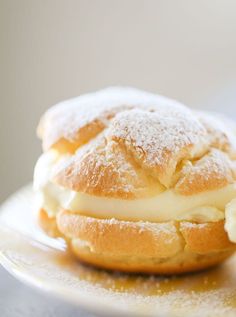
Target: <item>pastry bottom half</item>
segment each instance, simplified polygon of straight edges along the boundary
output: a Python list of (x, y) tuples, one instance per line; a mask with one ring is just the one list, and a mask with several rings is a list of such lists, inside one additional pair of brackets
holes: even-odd
[(60, 211), (55, 218), (49, 218), (44, 209), (39, 210), (39, 221), (42, 228), (51, 236), (63, 236), (69, 244), (71, 250), (76, 257), (83, 262), (105, 269), (127, 272), (139, 273), (162, 274), (166, 275), (197, 271), (208, 268), (220, 263), (230, 256), (236, 249), (235, 245), (229, 241), (227, 234), (224, 229), (224, 221), (212, 222), (200, 224), (183, 221), (177, 222), (173, 221), (161, 223), (139, 222), (126, 221), (111, 219), (101, 219), (84, 216), (64, 210)]

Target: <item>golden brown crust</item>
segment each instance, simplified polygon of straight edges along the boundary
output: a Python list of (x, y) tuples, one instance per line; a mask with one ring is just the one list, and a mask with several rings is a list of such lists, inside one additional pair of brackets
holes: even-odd
[(72, 157), (66, 159), (66, 163), (61, 170), (58, 171), (54, 178), (54, 182), (72, 190), (79, 192), (84, 192), (91, 195), (127, 199), (133, 199), (141, 196), (143, 197), (159, 191), (163, 187), (138, 166), (134, 160), (127, 154), (114, 142), (106, 143), (105, 139), (102, 137), (97, 140), (96, 144), (92, 144), (90, 143), (86, 145)]
[(217, 252), (221, 250), (226, 250), (231, 248), (235, 248), (235, 244), (231, 243), (226, 232), (224, 228), (224, 221), (211, 222), (203, 224), (199, 224), (187, 222), (180, 222), (179, 230), (183, 237), (185, 241), (185, 250), (200, 254), (206, 254), (210, 252)]
[(48, 110), (41, 120), (38, 130), (38, 135), (42, 138), (44, 150), (55, 148), (60, 154), (71, 153), (71, 157), (65, 160), (54, 180), (57, 184), (76, 191), (98, 196), (131, 199), (152, 196), (155, 192), (154, 187), (173, 188), (183, 195), (191, 195), (210, 190), (222, 188), (236, 180), (236, 169), (235, 165), (236, 149), (230, 128), (209, 114), (193, 112), (175, 101), (155, 95), (131, 89), (114, 88), (79, 97), (76, 99), (62, 103)]
[(147, 259), (140, 258), (122, 257), (113, 257), (105, 256), (100, 254), (98, 255), (91, 252), (86, 248), (84, 248), (77, 244), (77, 240), (71, 240), (71, 249), (78, 259), (84, 263), (96, 266), (96, 267), (105, 269), (131, 273), (163, 274), (165, 275), (180, 274), (191, 272), (194, 272), (209, 268), (218, 264), (219, 264), (232, 255), (232, 251), (225, 251), (214, 253), (202, 255), (203, 254), (194, 254), (186, 252), (182, 252), (174, 257), (166, 259), (157, 259), (153, 258)]
[[(188, 222), (170, 222), (162, 223), (132, 222), (100, 219), (82, 216), (63, 210), (58, 215), (56, 220), (57, 226), (60, 232), (67, 240), (70, 243), (72, 251), (78, 258), (87, 263), (93, 264), (99, 267), (115, 270), (120, 270), (130, 272), (140, 272), (164, 274), (182, 273), (191, 271), (195, 271), (206, 268), (221, 262), (235, 251), (235, 245), (230, 242), (224, 230), (224, 222), (220, 221), (214, 223), (196, 224)], [(42, 209), (39, 213), (45, 213)], [(47, 222), (46, 218), (43, 219)]]
[(175, 226), (172, 222), (156, 225), (156, 224), (140, 222), (140, 223), (120, 221), (114, 220), (115, 219), (106, 220), (82, 216), (70, 213), (66, 211), (61, 211), (57, 217), (57, 224), (60, 231), (68, 237), (72, 239), (79, 239), (91, 245), (93, 252), (98, 253), (104, 253), (110, 256), (126, 256), (155, 257), (171, 257), (181, 250), (182, 246), (182, 240), (177, 231)]
[(47, 212), (43, 209), (40, 209), (39, 213), (38, 214), (38, 220), (39, 224), (44, 231), (50, 236), (53, 237), (57, 237), (62, 236), (62, 234), (58, 229), (57, 224), (54, 217), (49, 217)]
[[(167, 274), (179, 274), (187, 272), (197, 271), (217, 264), (223, 261), (232, 254), (233, 249), (228, 249), (228, 241), (225, 241), (225, 235), (223, 238), (223, 246), (226, 247), (226, 251), (206, 252), (200, 254), (191, 252), (182, 247), (183, 245), (178, 236), (173, 237), (174, 243), (168, 245), (168, 250), (165, 251), (166, 241), (162, 239), (163, 245), (161, 245), (161, 241), (158, 241), (159, 250), (161, 255), (166, 255), (166, 257), (153, 256), (145, 257), (141, 253), (137, 256), (119, 254), (102, 252), (91, 252), (89, 245), (90, 244), (82, 243), (78, 232), (74, 232), (75, 228), (78, 229), (82, 227), (89, 227), (88, 230), (94, 233), (89, 235), (90, 239), (98, 245), (96, 242), (96, 235), (98, 231), (94, 231), (93, 225), (86, 223), (86, 216), (82, 224), (78, 225), (78, 223), (74, 225), (71, 222), (71, 217), (69, 220), (70, 224), (62, 227), (66, 230), (73, 228), (72, 232), (70, 232), (65, 236), (58, 230), (55, 218), (50, 218), (42, 208), (39, 213), (39, 222), (41, 226), (50, 236), (54, 237), (63, 236), (67, 241), (72, 251), (80, 261), (102, 268), (127, 272), (133, 272)], [(195, 249), (195, 243), (200, 244), (196, 241), (202, 233), (198, 230), (194, 230), (194, 239), (188, 236), (187, 240), (191, 239), (191, 244)], [(185, 235), (191, 234), (190, 233), (183, 222), (182, 234)], [(148, 236), (147, 231), (146, 232), (141, 239), (146, 239), (145, 245), (148, 243), (151, 232)], [(180, 250), (170, 257), (167, 256), (174, 253), (169, 250), (176, 247)], [(220, 221), (216, 226), (222, 235), (222, 225)], [(88, 240), (88, 234), (86, 237), (86, 231), (82, 230), (82, 236)], [(204, 238), (204, 246), (200, 246), (203, 252), (206, 246), (207, 246)], [(171, 226), (174, 224), (167, 224), (167, 228), (176, 230)], [(212, 239), (217, 246), (219, 239)], [(165, 234), (162, 238), (170, 238), (169, 234)], [(72, 233), (78, 238), (71, 238)], [(127, 246), (130, 245), (126, 242), (125, 244), (127, 253)], [(68, 221), (68, 220), (61, 218), (60, 221)], [(146, 250), (144, 247), (142, 251), (146, 254)], [(211, 230), (211, 239), (214, 232)], [(127, 238), (134, 240), (133, 236)], [(109, 237), (105, 233), (104, 238)], [(210, 226), (207, 229), (214, 228)], [(142, 242), (139, 237), (139, 242), (144, 243)], [(117, 230), (113, 233), (116, 234)]]
[[(88, 149), (86, 153), (79, 152), (70, 158), (63, 160), (67, 163), (58, 171), (54, 178), (55, 183), (69, 189), (79, 192), (81, 192), (96, 196), (102, 196), (111, 198), (130, 199), (149, 197), (166, 189), (159, 181), (154, 178), (152, 174), (148, 172), (135, 162), (131, 156), (125, 153), (117, 143), (113, 142), (103, 147), (99, 144), (96, 148), (92, 145), (92, 149), (87, 146)], [(188, 161), (181, 166), (182, 170), (172, 175), (172, 188), (181, 195), (192, 195), (207, 191), (220, 189), (235, 182), (236, 177), (235, 168), (235, 162), (230, 161), (226, 154), (216, 149), (215, 148), (198, 160), (192, 162)], [(101, 142), (105, 143), (104, 138)]]
[(63, 102), (49, 109), (43, 116), (40, 121), (36, 132), (43, 142), (43, 148), (45, 151), (51, 148), (57, 149), (60, 152), (64, 153), (69, 151), (72, 153), (79, 147), (92, 139), (103, 130), (104, 130), (110, 120), (118, 113), (132, 107), (131, 105), (127, 105), (123, 102), (114, 100), (113, 94), (109, 97), (110, 93), (108, 89), (106, 94), (102, 93), (97, 93), (84, 95), (74, 99)]
[(233, 163), (232, 163), (227, 155), (219, 150), (213, 148), (211, 151), (195, 162), (188, 162), (182, 169), (180, 176), (176, 185), (175, 186), (175, 190), (179, 193), (183, 195), (190, 195), (195, 194), (206, 191), (218, 189), (228, 185), (228, 184), (233, 183), (235, 179)]

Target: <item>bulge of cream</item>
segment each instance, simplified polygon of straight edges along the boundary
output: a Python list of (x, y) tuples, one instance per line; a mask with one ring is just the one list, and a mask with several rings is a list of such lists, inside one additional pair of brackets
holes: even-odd
[(236, 199), (231, 200), (226, 206), (225, 211), (225, 229), (231, 242), (236, 243)]
[(55, 216), (55, 214), (60, 208), (67, 199), (69, 195), (70, 191), (65, 188), (56, 185), (51, 182), (51, 179), (54, 173), (54, 168), (59, 159), (64, 159), (68, 156), (59, 157), (58, 153), (54, 150), (51, 150), (41, 155), (36, 164), (34, 171), (34, 181), (33, 186), (36, 193), (36, 205), (38, 209), (43, 208), (48, 214), (51, 217)]

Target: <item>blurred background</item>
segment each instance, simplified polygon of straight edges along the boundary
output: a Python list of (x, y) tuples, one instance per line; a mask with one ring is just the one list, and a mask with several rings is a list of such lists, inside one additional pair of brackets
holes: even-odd
[(41, 149), (40, 142), (36, 139), (35, 130), (40, 116), (50, 106), (64, 99), (112, 85), (129, 85), (175, 98), (192, 107), (196, 107), (224, 112), (236, 118), (236, 0), (118, 0), (41, 0), (0, 0), (0, 59), (1, 63), (0, 80), (0, 175), (1, 179), (0, 202), (15, 190), (32, 179), (33, 168)]

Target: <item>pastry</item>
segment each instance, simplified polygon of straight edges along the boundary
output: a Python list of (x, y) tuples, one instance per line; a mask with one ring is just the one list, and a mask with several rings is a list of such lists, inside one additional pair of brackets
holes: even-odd
[(43, 116), (39, 123), (38, 134), (42, 140), (44, 152), (36, 164), (34, 176), (34, 187), (39, 199), (39, 217), (41, 226), (50, 234), (62, 236), (66, 239), (72, 251), (81, 261), (103, 268), (120, 271), (165, 274), (174, 274), (195, 271), (209, 267), (221, 262), (234, 252), (236, 244), (236, 217), (234, 210), (236, 191), (236, 148), (232, 123), (226, 119), (220, 119), (209, 113), (191, 110), (182, 104), (164, 97), (130, 88), (109, 88), (63, 102), (49, 109)]

